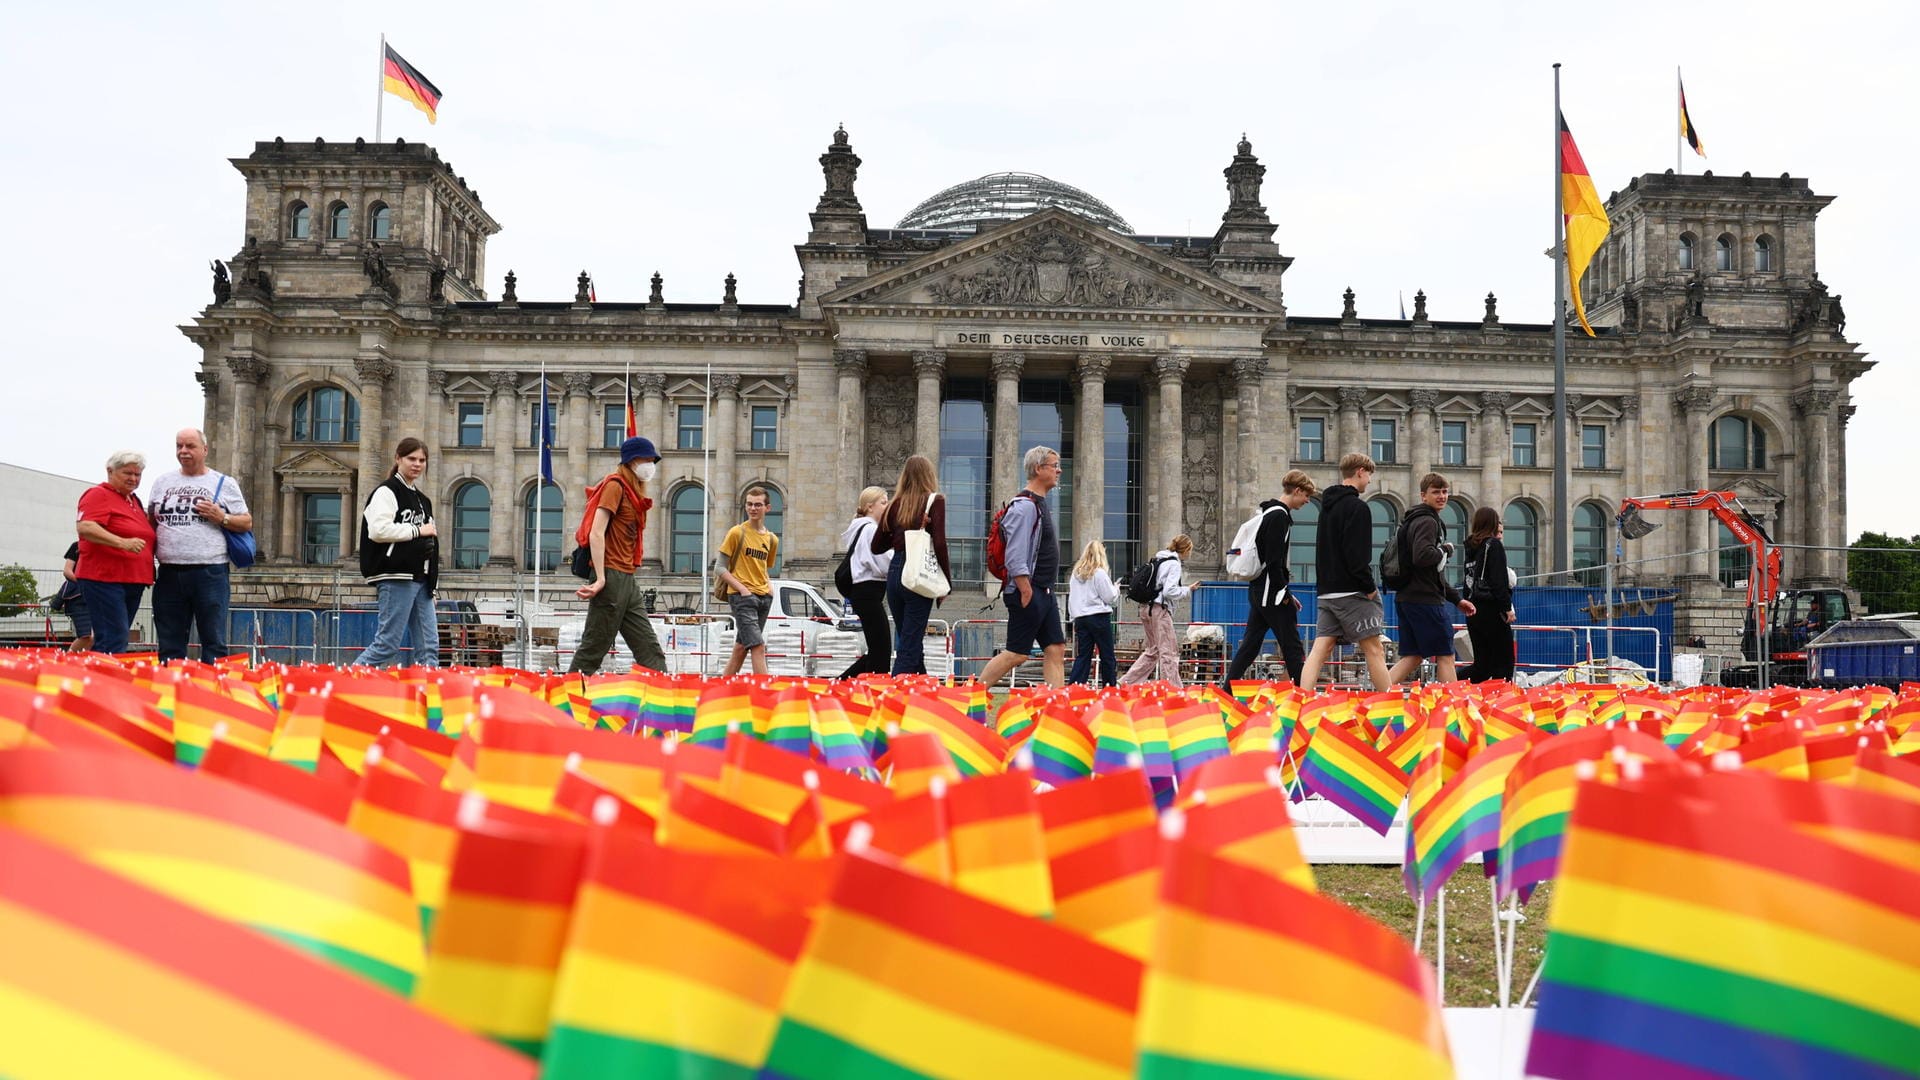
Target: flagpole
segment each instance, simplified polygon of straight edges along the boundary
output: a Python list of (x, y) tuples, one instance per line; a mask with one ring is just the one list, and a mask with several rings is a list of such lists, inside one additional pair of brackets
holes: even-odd
[(710, 518), (713, 499), (711, 488), (710, 460), (712, 437), (712, 383), (711, 358), (707, 362), (706, 385), (701, 428), (702, 442), (702, 485), (703, 497), (702, 520), (702, 567), (701, 572), (703, 613), (709, 610), (711, 602), (710, 563)]
[(1565, 234), (1564, 186), (1562, 175), (1565, 170), (1560, 97), (1560, 62), (1553, 63), (1554, 80), (1554, 182), (1554, 318), (1553, 341), (1554, 382), (1553, 424), (1554, 469), (1552, 480), (1552, 567), (1555, 584), (1564, 584), (1567, 567), (1568, 515), (1567, 503), (1570, 480), (1567, 439), (1566, 332), (1567, 256)]
[[(1676, 116), (1676, 175), (1684, 175), (1683, 160), (1684, 133), (1681, 129), (1681, 124), (1678, 116)], [(1684, 110), (1683, 85), (1680, 66), (1676, 65), (1676, 107)]]
[(536, 428), (539, 475), (536, 480), (536, 513), (534, 525), (534, 562), (533, 608), (536, 615), (541, 601), (541, 576), (544, 548), (544, 489), (547, 484), (545, 467), (550, 461), (548, 415), (548, 396), (546, 364), (543, 356), (540, 369), (541, 391), (538, 422)]
[(376, 97), (376, 137), (374, 141), (376, 146), (382, 142), (383, 113), (385, 90), (385, 57), (386, 51), (384, 31), (380, 35), (380, 51), (377, 68)]

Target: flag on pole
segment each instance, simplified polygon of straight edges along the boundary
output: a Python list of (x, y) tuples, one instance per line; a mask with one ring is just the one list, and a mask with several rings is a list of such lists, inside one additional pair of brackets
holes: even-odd
[(633, 395), (630, 370), (627, 374), (625, 393), (625, 405), (626, 409), (625, 422), (625, 438), (633, 438), (638, 436), (637, 423), (637, 415)]
[(1559, 119), (1562, 207), (1566, 228), (1565, 237), (1568, 279), (1575, 315), (1588, 336), (1594, 336), (1587, 319), (1580, 289), (1580, 281), (1591, 259), (1610, 231), (1610, 222), (1562, 113)]
[(1706, 157), (1703, 144), (1691, 119), (1687, 106), (1683, 80), (1679, 84), (1679, 123), (1681, 136), (1693, 151), (1702, 158)]
[(555, 483), (552, 468), (553, 426), (548, 396), (548, 387), (543, 372), (538, 420), (538, 442), (540, 454), (540, 475), (547, 484)]
[(386, 91), (408, 101), (425, 114), (431, 123), (437, 122), (437, 106), (442, 96), (438, 88), (417, 69), (403, 58), (390, 46), (384, 46), (384, 84)]

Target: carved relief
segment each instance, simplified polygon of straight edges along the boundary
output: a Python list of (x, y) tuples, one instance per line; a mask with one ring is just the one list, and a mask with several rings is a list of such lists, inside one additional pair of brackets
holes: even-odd
[(1122, 268), (1106, 254), (1058, 233), (1031, 238), (994, 257), (986, 268), (974, 273), (961, 274), (929, 285), (931, 299), (949, 304), (1099, 308), (1142, 308), (1167, 306), (1177, 298), (1175, 291)]
[(914, 377), (904, 375), (878, 375), (868, 380), (865, 389), (867, 442), (865, 455), (864, 484), (891, 489), (906, 458), (913, 453), (916, 389)]
[[(1182, 401), (1184, 417), (1183, 444), (1183, 498), (1182, 517), (1184, 528), (1195, 544), (1195, 561), (1209, 566), (1222, 549), (1222, 387), (1218, 380), (1209, 379), (1202, 383), (1188, 383)], [(1167, 538), (1153, 538), (1155, 543), (1165, 543)]]

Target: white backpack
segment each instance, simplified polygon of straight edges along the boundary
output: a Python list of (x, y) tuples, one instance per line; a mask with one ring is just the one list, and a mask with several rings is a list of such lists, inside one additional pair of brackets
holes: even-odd
[(1275, 506), (1257, 512), (1240, 526), (1225, 554), (1225, 570), (1232, 578), (1251, 579), (1259, 575), (1264, 569), (1256, 544), (1257, 535), (1266, 515), (1281, 507)]

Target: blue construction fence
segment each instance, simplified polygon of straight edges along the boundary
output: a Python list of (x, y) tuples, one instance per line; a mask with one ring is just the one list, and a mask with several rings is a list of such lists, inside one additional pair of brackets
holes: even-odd
[[(1606, 656), (1607, 594), (1603, 588), (1578, 586), (1524, 586), (1514, 589), (1517, 664), (1520, 671), (1560, 668)], [(1675, 592), (1652, 588), (1615, 588), (1611, 595), (1615, 629), (1638, 628), (1614, 636), (1613, 655), (1640, 665), (1657, 681), (1671, 678)], [(1247, 583), (1239, 581), (1216, 581), (1197, 584), (1192, 595), (1192, 622), (1218, 624), (1224, 627), (1229, 656), (1243, 638), (1249, 606)], [(1303, 639), (1310, 644), (1317, 615), (1317, 586), (1296, 584), (1290, 588), (1302, 605), (1298, 620)], [(1398, 627), (1394, 595), (1385, 593), (1384, 608), (1389, 635)], [(1568, 629), (1528, 631), (1528, 627)]]
[(228, 646), (236, 651), (253, 650), (259, 659), (285, 663), (348, 663), (372, 641), (377, 624), (378, 610), (291, 608), (234, 608), (229, 611)]

